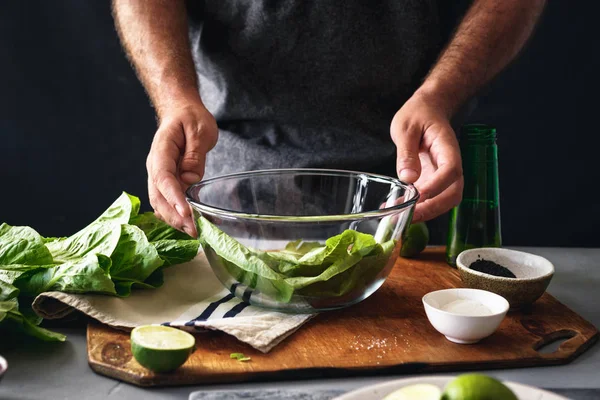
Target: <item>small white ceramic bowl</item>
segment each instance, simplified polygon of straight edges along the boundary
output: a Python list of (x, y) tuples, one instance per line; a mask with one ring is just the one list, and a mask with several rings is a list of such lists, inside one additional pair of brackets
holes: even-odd
[[(508, 300), (512, 309), (533, 304), (546, 290), (554, 274), (554, 266), (549, 260), (534, 254), (503, 248), (479, 248), (462, 251), (457, 258), (457, 265), (462, 281), (466, 287), (490, 291), (500, 295)], [(469, 265), (479, 259), (485, 259), (498, 263), (511, 271), (517, 278), (499, 277), (470, 269)]]
[(8, 368), (8, 364), (6, 360), (6, 359), (1, 356), (0, 357), (0, 379), (1, 381), (4, 374)]
[[(475, 289), (454, 288), (431, 292), (425, 295), (422, 299), (427, 317), (434, 328), (452, 342), (462, 344), (470, 344), (478, 342), (494, 333), (504, 318), (509, 308), (509, 302), (501, 296), (488, 291)], [(474, 301), (481, 304), (492, 312), (488, 315), (467, 315), (456, 312), (445, 311), (443, 307), (458, 300)]]

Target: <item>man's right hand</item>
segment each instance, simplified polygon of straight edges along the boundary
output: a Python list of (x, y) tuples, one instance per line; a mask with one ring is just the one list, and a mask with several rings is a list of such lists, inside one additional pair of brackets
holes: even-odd
[(150, 202), (157, 216), (172, 226), (183, 231), (192, 236), (196, 237), (196, 231), (190, 208), (185, 199), (184, 192), (190, 185), (201, 180), (204, 174), (206, 154), (216, 145), (218, 134), (218, 128), (214, 118), (202, 103), (194, 103), (162, 110), (160, 124), (153, 141), (146, 163), (148, 174), (148, 190)]

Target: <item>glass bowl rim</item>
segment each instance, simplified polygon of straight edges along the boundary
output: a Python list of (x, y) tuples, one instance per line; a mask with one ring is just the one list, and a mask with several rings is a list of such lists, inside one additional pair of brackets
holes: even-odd
[[(329, 222), (352, 221), (360, 219), (374, 219), (393, 215), (416, 204), (419, 199), (420, 195), (416, 187), (412, 184), (405, 183), (395, 178), (383, 175), (349, 170), (314, 168), (280, 168), (245, 171), (222, 175), (198, 182), (190, 186), (185, 192), (188, 203), (201, 212), (210, 215), (228, 219), (240, 219), (286, 223), (315, 222), (325, 223)], [(192, 198), (191, 192), (197, 188), (201, 188), (215, 182), (228, 179), (262, 175), (280, 174), (297, 173), (309, 175), (321, 175), (350, 177), (354, 176), (363, 177), (368, 179), (392, 184), (396, 187), (413, 190), (413, 196), (407, 201), (390, 207), (358, 213), (346, 214), (317, 215), (297, 216), (245, 213), (221, 208), (205, 204)]]

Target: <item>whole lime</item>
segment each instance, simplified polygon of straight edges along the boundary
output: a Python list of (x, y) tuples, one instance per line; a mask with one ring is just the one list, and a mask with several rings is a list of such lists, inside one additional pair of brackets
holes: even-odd
[(464, 374), (459, 376), (447, 384), (442, 395), (441, 400), (518, 400), (515, 394), (505, 385), (497, 379), (481, 374)]
[(429, 240), (429, 231), (426, 224), (423, 222), (419, 222), (421, 223), (411, 224), (409, 227), (406, 236), (402, 245), (401, 256), (408, 258), (416, 256), (424, 250), (428, 244)]

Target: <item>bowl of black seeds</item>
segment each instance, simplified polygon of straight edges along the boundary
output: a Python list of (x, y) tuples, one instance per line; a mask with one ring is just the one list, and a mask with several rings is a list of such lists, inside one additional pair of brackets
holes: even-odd
[(491, 291), (506, 298), (510, 304), (511, 308), (518, 308), (532, 304), (545, 292), (554, 274), (554, 266), (549, 260), (534, 254), (503, 248), (476, 248), (461, 252), (457, 259), (457, 265), (461, 279), (465, 287)]

